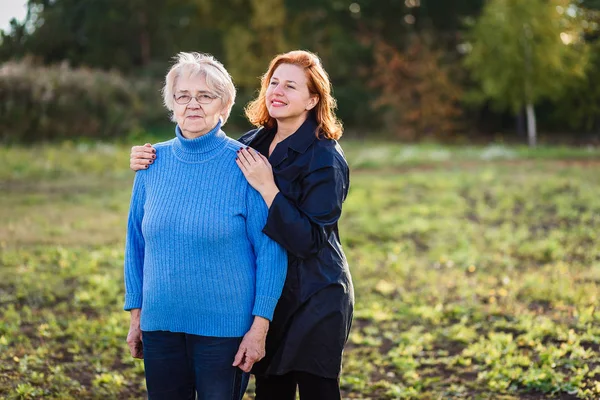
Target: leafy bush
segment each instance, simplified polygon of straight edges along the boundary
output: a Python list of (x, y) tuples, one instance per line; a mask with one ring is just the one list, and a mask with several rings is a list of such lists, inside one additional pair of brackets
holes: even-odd
[(115, 72), (106, 72), (82, 68), (73, 69), (66, 65), (43, 67), (24, 62), (18, 63), (11, 62), (0, 65), (0, 141), (6, 143), (21, 143), (77, 138), (100, 138), (119, 137), (136, 129), (142, 108), (139, 86)]

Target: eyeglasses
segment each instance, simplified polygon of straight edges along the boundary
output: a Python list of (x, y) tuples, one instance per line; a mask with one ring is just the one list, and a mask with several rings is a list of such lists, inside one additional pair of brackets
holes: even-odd
[(216, 99), (220, 97), (213, 94), (205, 93), (201, 93), (196, 96), (192, 96), (187, 94), (175, 95), (173, 96), (176, 103), (181, 105), (185, 105), (189, 103), (194, 97), (199, 104), (209, 104)]

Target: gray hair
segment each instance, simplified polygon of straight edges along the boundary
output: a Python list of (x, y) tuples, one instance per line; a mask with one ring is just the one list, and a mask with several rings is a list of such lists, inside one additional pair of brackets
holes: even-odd
[(236, 90), (230, 75), (221, 63), (212, 56), (208, 54), (193, 52), (180, 52), (174, 57), (175, 63), (168, 72), (165, 78), (165, 84), (162, 90), (164, 106), (173, 113), (174, 101), (174, 87), (177, 79), (185, 73), (189, 76), (195, 76), (200, 75), (205, 77), (207, 86), (218, 95), (223, 106), (225, 106), (225, 112), (221, 114), (222, 124), (225, 124), (229, 116), (236, 97)]

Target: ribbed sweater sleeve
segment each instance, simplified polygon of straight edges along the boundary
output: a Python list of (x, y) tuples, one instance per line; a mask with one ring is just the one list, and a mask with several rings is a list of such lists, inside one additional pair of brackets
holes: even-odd
[(145, 245), (141, 227), (144, 211), (145, 193), (144, 172), (135, 173), (135, 177), (132, 192), (128, 220), (124, 266), (125, 294), (125, 300), (124, 309), (129, 310), (142, 307), (143, 270)]
[(287, 254), (285, 249), (268, 237), (262, 230), (267, 219), (268, 210), (260, 194), (250, 186), (246, 193), (246, 201), (248, 213), (247, 218), (247, 234), (256, 255), (256, 292), (252, 315), (261, 317), (271, 320), (285, 281), (287, 270)]

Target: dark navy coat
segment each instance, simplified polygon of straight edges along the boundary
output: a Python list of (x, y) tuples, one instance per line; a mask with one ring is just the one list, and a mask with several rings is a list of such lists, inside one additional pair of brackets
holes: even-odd
[(278, 144), (269, 158), (267, 151), (276, 131), (262, 128), (247, 132), (239, 141), (259, 151), (268, 157), (273, 169), (275, 181), (280, 191), (275, 198), (269, 210), (267, 222), (263, 232), (284, 247), (288, 253), (288, 272), (282, 295), (277, 305), (267, 338), (265, 358), (255, 365), (252, 373), (264, 375), (280, 375), (292, 371), (302, 371), (328, 378), (337, 378), (340, 373), (343, 348), (347, 340), (353, 316), (354, 293), (349, 268), (340, 242), (338, 223), (349, 186), (349, 169), (341, 148), (335, 140), (317, 139), (315, 133), (318, 126), (313, 118), (308, 118), (295, 133)]

